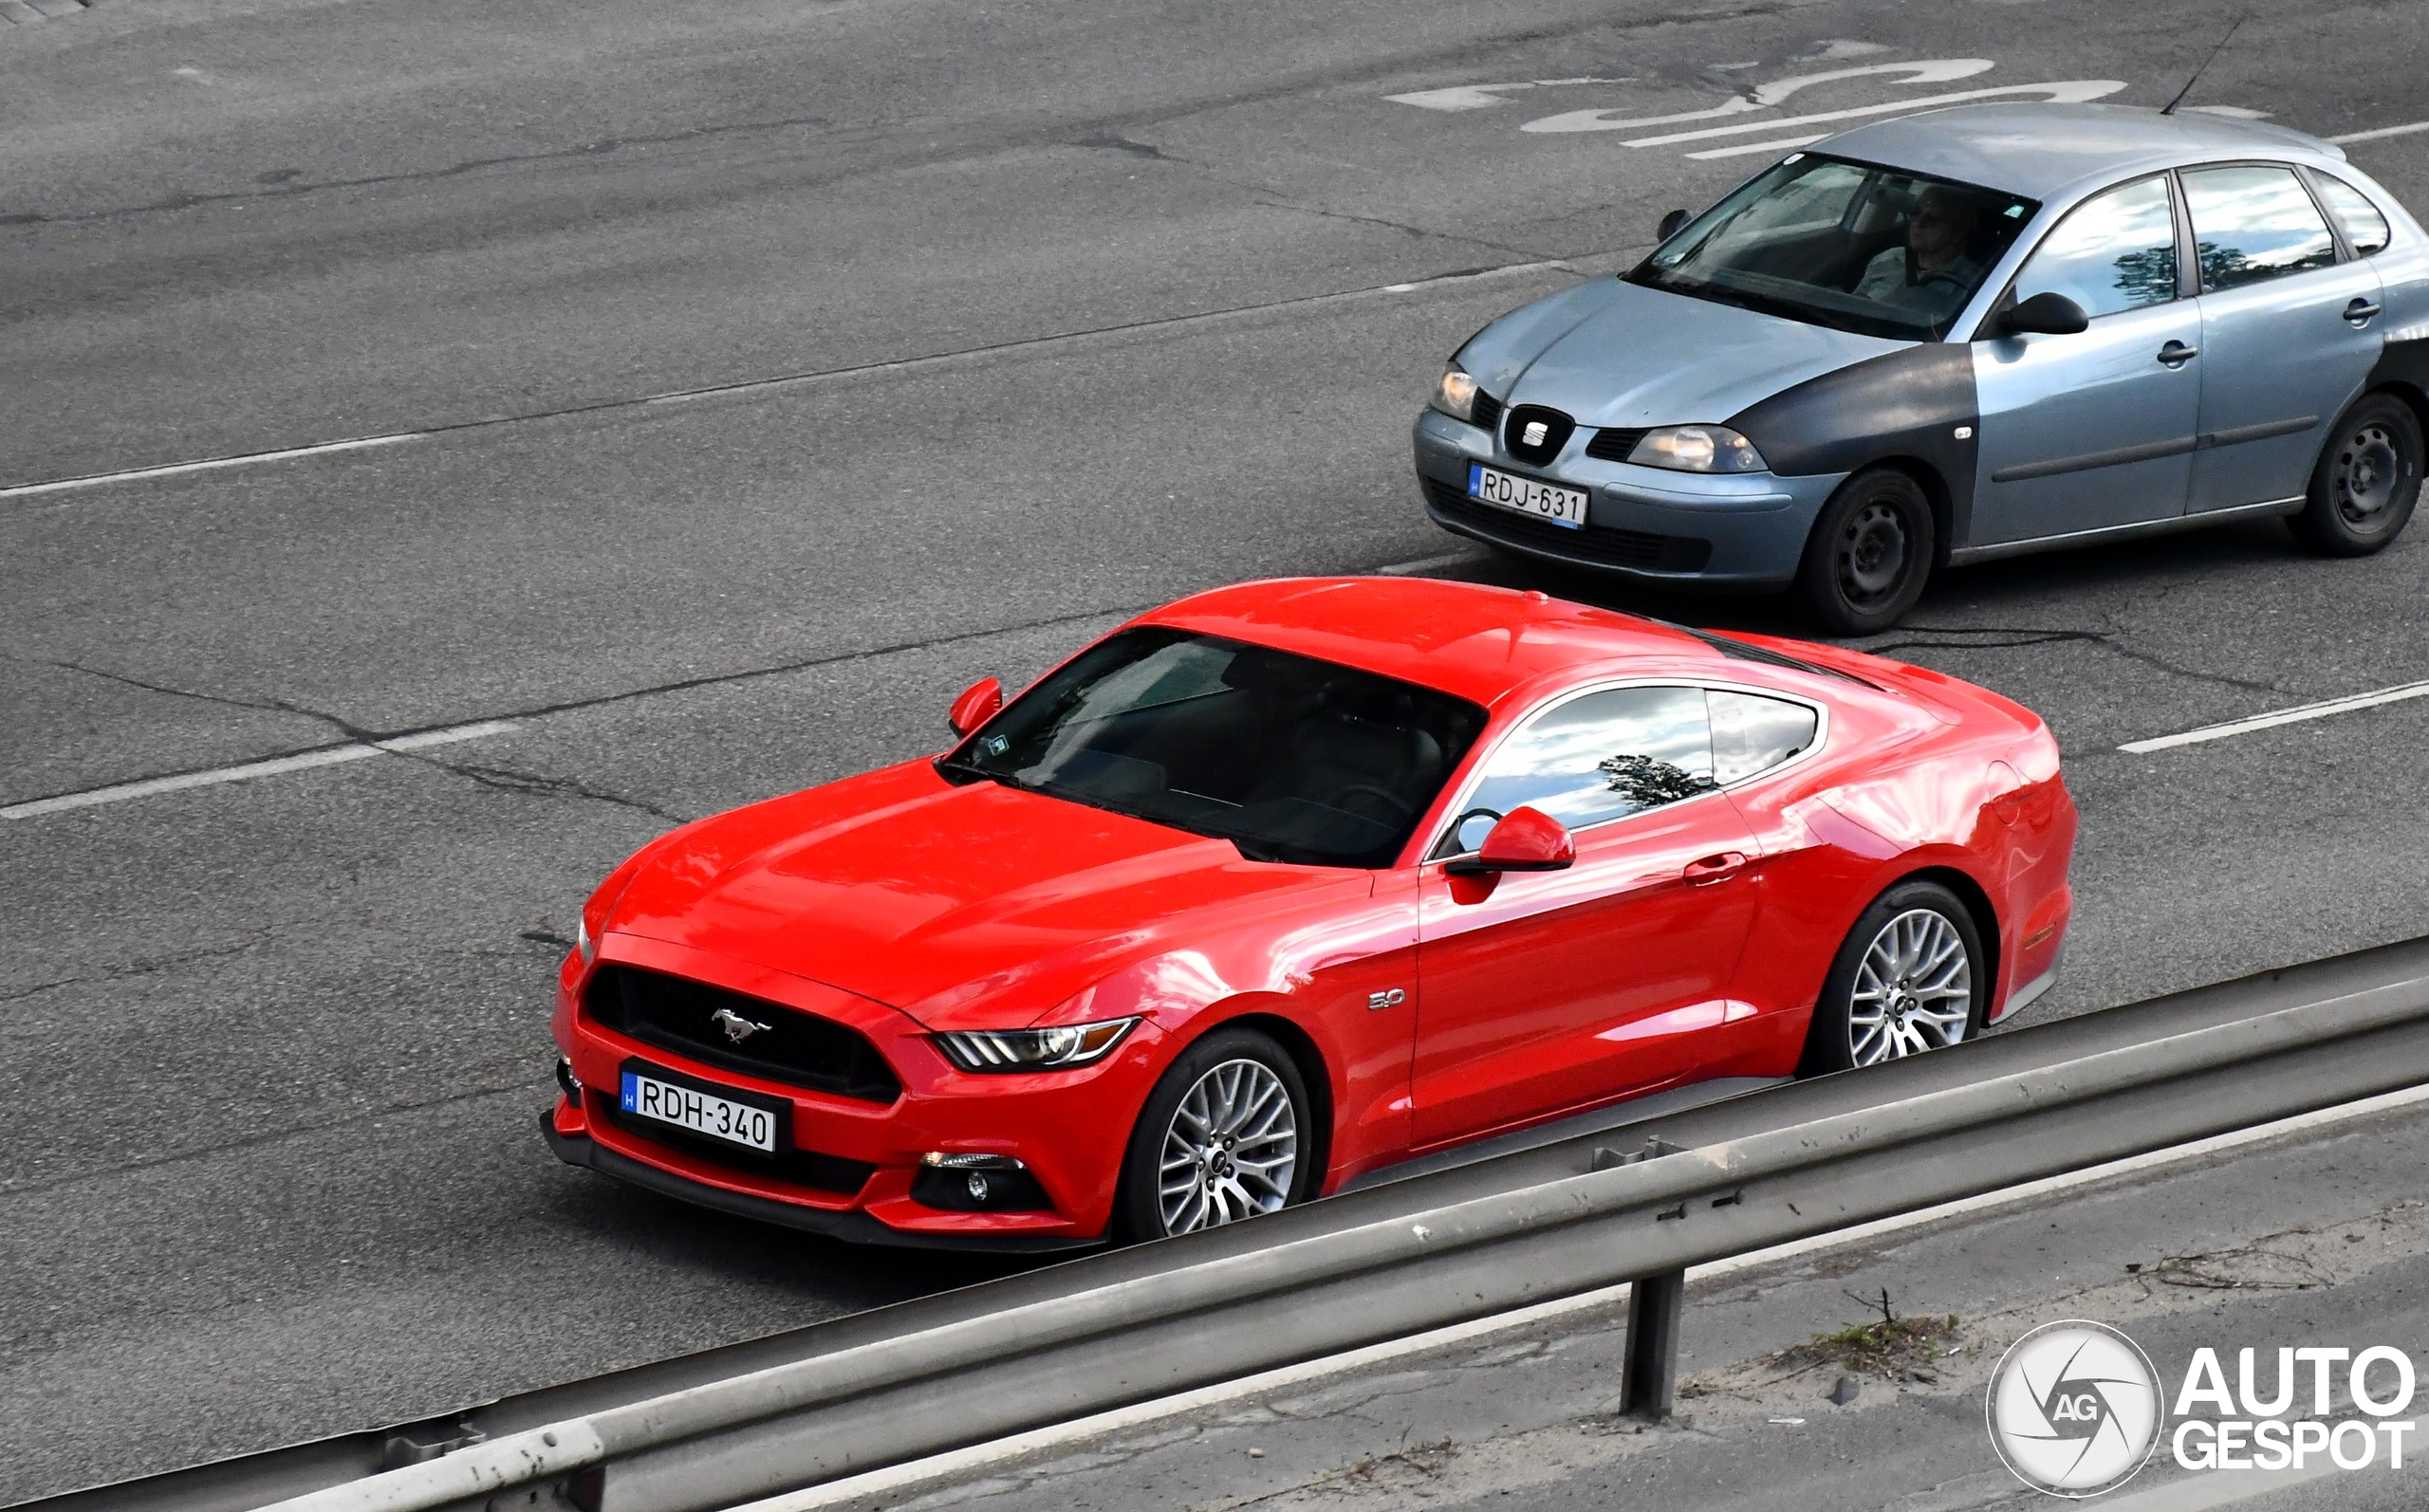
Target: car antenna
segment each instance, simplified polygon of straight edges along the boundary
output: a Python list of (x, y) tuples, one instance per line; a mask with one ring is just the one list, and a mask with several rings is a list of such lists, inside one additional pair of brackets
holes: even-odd
[(2247, 10), (2235, 18), (2210, 54), (2196, 69), (2177, 94), (2160, 112), (2163, 116), (2172, 116), (2200, 77), (2222, 51), (2235, 32), (2252, 12)]

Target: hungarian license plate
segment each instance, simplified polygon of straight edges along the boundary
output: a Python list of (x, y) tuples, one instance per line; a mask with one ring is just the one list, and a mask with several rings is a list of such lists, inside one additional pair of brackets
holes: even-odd
[(1588, 495), (1583, 490), (1567, 489), (1472, 463), (1469, 470), (1468, 496), (1500, 507), (1571, 528), (1583, 528), (1585, 523)]
[(672, 1125), (767, 1153), (775, 1152), (776, 1118), (772, 1111), (661, 1080), (640, 1072), (626, 1070), (621, 1073), (621, 1108), (624, 1113)]

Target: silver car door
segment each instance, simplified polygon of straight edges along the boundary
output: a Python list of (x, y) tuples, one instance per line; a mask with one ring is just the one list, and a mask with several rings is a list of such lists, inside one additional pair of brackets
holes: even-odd
[(2167, 175), (2158, 174), (2107, 190), (2076, 207), (2046, 235), (2016, 277), (2011, 301), (2056, 291), (2085, 308), (2090, 323), (2081, 334), (1987, 337), (1973, 343), (1979, 409), (1978, 464), (1972, 524), (1961, 547), (2036, 540), (2175, 517), (2184, 510), (2200, 395), (2200, 317), (2197, 300), (2179, 297), (2178, 237)]
[(2200, 512), (2303, 495), (2326, 428), (2359, 391), (2382, 351), (2381, 284), (2374, 267), (2362, 259), (2339, 262), (2340, 249), (2311, 195), (2291, 169), (2271, 163), (2186, 169), (2179, 175), (2197, 249), (2201, 278), (2200, 451), (2194, 464), (2190, 509)]

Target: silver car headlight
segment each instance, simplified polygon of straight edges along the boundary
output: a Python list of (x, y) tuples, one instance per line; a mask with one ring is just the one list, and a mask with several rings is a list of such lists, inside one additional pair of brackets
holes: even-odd
[(1479, 390), (1476, 380), (1455, 363), (1451, 363), (1439, 379), (1429, 403), (1431, 408), (1464, 422), (1474, 423), (1474, 403)]
[(1741, 473), (1766, 470), (1768, 465), (1752, 443), (1739, 433), (1722, 426), (1689, 425), (1658, 428), (1647, 432), (1628, 456), (1629, 463), (1678, 470), (1711, 473)]
[(1003, 1074), (1070, 1068), (1093, 1063), (1111, 1052), (1140, 1020), (1130, 1017), (1092, 1023), (1039, 1029), (938, 1032), (932, 1039), (957, 1068), (965, 1072)]

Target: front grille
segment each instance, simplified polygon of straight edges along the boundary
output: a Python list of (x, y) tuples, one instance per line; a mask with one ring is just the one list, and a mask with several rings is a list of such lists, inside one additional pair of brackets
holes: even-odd
[(747, 1174), (846, 1195), (858, 1194), (877, 1167), (873, 1164), (799, 1149), (781, 1149), (771, 1156), (661, 1122), (624, 1114), (609, 1105), (605, 1116), (617, 1128), (643, 1142), (662, 1146), (700, 1161)]
[(1569, 559), (1607, 565), (1668, 572), (1701, 571), (1711, 560), (1712, 543), (1706, 539), (1672, 536), (1593, 526), (1573, 530), (1490, 506), (1469, 498), (1461, 488), (1428, 477), (1421, 479), (1429, 503), (1437, 513), (1469, 526), (1486, 538), (1546, 550)]
[[(629, 1037), (699, 1061), (788, 1084), (873, 1102), (891, 1103), (900, 1095), (900, 1083), (876, 1047), (857, 1031), (842, 1023), (713, 986), (645, 969), (610, 964), (598, 968), (584, 992), (584, 1007), (596, 1022)], [(766, 1025), (736, 1042), (716, 1017), (722, 1011), (751, 1024)]]
[(1472, 423), (1491, 433), (1496, 433), (1504, 406), (1502, 401), (1479, 389), (1471, 402)]
[(1648, 433), (1647, 429), (1620, 429), (1606, 428), (1597, 431), (1585, 447), (1585, 455), (1602, 460), (1626, 462), (1639, 443)]

